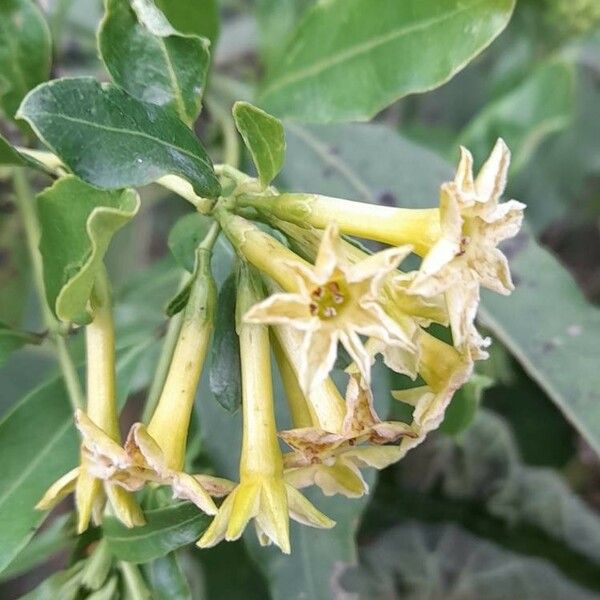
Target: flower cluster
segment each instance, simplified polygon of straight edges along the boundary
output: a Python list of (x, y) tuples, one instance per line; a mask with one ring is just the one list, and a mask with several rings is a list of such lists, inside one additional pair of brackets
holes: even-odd
[[(130, 527), (144, 520), (132, 494), (146, 485), (170, 485), (174, 497), (190, 501), (215, 518), (197, 543), (201, 548), (238, 538), (252, 519), (261, 544), (274, 543), (289, 553), (289, 518), (314, 527), (327, 528), (335, 525), (298, 491), (315, 485), (326, 495), (340, 494), (354, 499), (369, 491), (361, 470), (370, 467), (381, 469), (397, 461), (440, 424), (455, 391), (470, 378), (474, 361), (486, 358), (488, 341), (475, 326), (481, 286), (505, 295), (514, 289), (506, 258), (497, 247), (500, 241), (518, 234), (525, 206), (514, 200), (500, 203), (511, 155), (501, 139), (475, 178), (470, 152), (462, 148), (456, 177), (441, 186), (439, 208), (416, 210), (375, 206), (309, 194), (279, 194), (273, 187), (263, 190), (244, 175), (235, 190), (214, 207), (214, 226), (199, 247), (181, 325), (159, 401), (148, 424), (135, 423), (123, 446), (119, 444), (113, 386), (96, 387), (96, 369), (108, 361), (96, 348), (112, 348), (111, 338), (100, 344), (94, 335), (112, 336), (105, 317), (107, 302), (100, 303), (88, 328), (88, 410), (77, 414), (76, 423), (82, 436), (81, 465), (53, 485), (39, 504), (45, 509), (75, 488), (80, 530), (85, 529), (92, 513), (98, 521), (105, 494), (117, 517)], [(210, 268), (211, 248), (220, 230), (237, 252), (237, 320), (241, 362), (243, 430), (238, 482), (184, 472), (186, 442), (195, 393), (211, 338), (216, 291)], [(375, 411), (371, 369), (379, 354), (388, 368), (405, 376), (406, 387), (392, 396), (410, 407), (407, 421), (387, 421)], [(292, 428), (277, 432), (272, 384), (272, 351), (280, 373)], [(348, 357), (343, 379), (331, 377), (341, 347)], [(402, 272), (400, 265), (411, 252), (422, 258), (417, 271)], [(388, 247), (373, 253), (367, 250), (347, 236), (380, 242)], [(447, 328), (446, 342), (432, 333), (433, 322)], [(213, 498), (224, 498), (218, 507)]]

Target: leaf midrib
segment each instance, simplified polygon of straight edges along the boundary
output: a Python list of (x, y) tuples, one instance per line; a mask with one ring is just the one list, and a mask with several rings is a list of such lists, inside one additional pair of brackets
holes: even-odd
[[(69, 122), (87, 126), (109, 132), (121, 134), (129, 134), (135, 137), (139, 137), (147, 139), (178, 151), (201, 163), (205, 166), (210, 169), (210, 165), (200, 156), (189, 151), (184, 148), (175, 145), (146, 133), (125, 128), (119, 128), (98, 123), (58, 113), (53, 113), (45, 111), (38, 111), (34, 113), (38, 117), (47, 117), (61, 119)], [(29, 119), (29, 115), (25, 115)]]
[(450, 12), (440, 17), (431, 18), (416, 24), (398, 28), (385, 34), (349, 48), (297, 71), (289, 73), (285, 76), (275, 80), (271, 85), (267, 85), (261, 94), (263, 98), (298, 81), (319, 75), (325, 71), (355, 57), (392, 42), (401, 37), (442, 23), (464, 12), (469, 11), (490, 0), (478, 0), (477, 2)]

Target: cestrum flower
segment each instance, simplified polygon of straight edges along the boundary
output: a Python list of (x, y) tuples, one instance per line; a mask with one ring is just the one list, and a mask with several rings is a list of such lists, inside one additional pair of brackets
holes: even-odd
[(417, 276), (410, 287), (412, 292), (426, 296), (445, 293), (455, 346), (466, 348), (476, 359), (486, 355), (479, 349), (486, 344), (474, 327), (473, 323), (479, 301), (479, 287), (483, 286), (498, 293), (506, 295), (514, 289), (507, 260), (503, 253), (497, 248), (498, 243), (517, 234), (522, 224), (524, 204), (514, 200), (499, 204), (499, 199), (505, 189), (507, 172), (510, 160), (510, 152), (503, 140), (499, 139), (488, 159), (481, 169), (476, 179), (473, 178), (473, 159), (467, 149), (461, 147), (461, 157), (454, 181), (443, 185), (440, 196), (440, 214), (441, 236), (425, 256)]
[(115, 514), (126, 526), (131, 527), (146, 523), (140, 508), (127, 489), (135, 489), (139, 482), (126, 471), (130, 463), (128, 456), (119, 444), (120, 438), (117, 413), (114, 364), (114, 331), (108, 284), (103, 272), (96, 280), (90, 302), (94, 319), (86, 328), (87, 374), (87, 405), (86, 414), (79, 410), (76, 414), (76, 423), (82, 437), (80, 465), (62, 477), (49, 488), (36, 507), (41, 510), (49, 509), (74, 490), (78, 517), (77, 529), (79, 533), (86, 531), (93, 514), (95, 523), (100, 523), (102, 509), (107, 497)]
[(321, 528), (331, 528), (335, 523), (320, 512), (292, 486), (285, 482), (283, 475), (283, 459), (277, 440), (272, 391), (269, 334), (266, 325), (243, 322), (239, 317), (262, 297), (260, 281), (247, 265), (241, 264), (238, 283), (237, 318), (241, 360), (243, 400), (243, 432), (240, 465), (240, 483), (229, 495), (220, 507), (215, 518), (198, 543), (199, 547), (211, 547), (223, 539), (234, 540), (239, 538), (250, 519), (254, 519), (257, 532), (261, 544), (275, 543), (285, 554), (290, 552), (289, 533), (289, 517), (308, 525)]
[(219, 231), (218, 225), (214, 225), (196, 251), (196, 267), (187, 287), (189, 295), (182, 317), (181, 326), (169, 368), (159, 400), (147, 428), (140, 423), (135, 424), (130, 431), (126, 446), (137, 472), (147, 480), (170, 486), (175, 498), (190, 500), (208, 514), (216, 514), (217, 508), (210, 495), (223, 496), (231, 490), (232, 484), (226, 480), (202, 475), (191, 475), (183, 472), (188, 433), (197, 386), (201, 375), (213, 328), (213, 319), (216, 301), (216, 287), (210, 268), (211, 250)]
[[(250, 323), (286, 324), (303, 332), (301, 351), (300, 383), (305, 393), (324, 380), (334, 365), (338, 342), (342, 343), (358, 367), (366, 383), (370, 383), (370, 359), (361, 340), (361, 335), (377, 338), (389, 345), (403, 346), (408, 352), (417, 350), (413, 340), (396, 322), (389, 318), (379, 303), (379, 289), (385, 276), (396, 269), (399, 264), (410, 252), (410, 247), (392, 248), (369, 256), (354, 265), (346, 259), (340, 245), (338, 230), (335, 225), (329, 225), (323, 235), (314, 266), (307, 263), (286, 249), (282, 259), (274, 255), (267, 265), (261, 264), (260, 268), (284, 287), (287, 291), (274, 294), (248, 311), (244, 318)], [(282, 266), (291, 274), (291, 286), (289, 274), (283, 280), (280, 270)]]
[(371, 392), (359, 379), (358, 374), (350, 377), (345, 403), (332, 380), (328, 378), (305, 396), (298, 383), (298, 362), (297, 358), (298, 332), (290, 327), (276, 326), (273, 345), (295, 429), (281, 432), (280, 436), (294, 451), (284, 456), (285, 480), (298, 489), (316, 484), (326, 495), (342, 494), (348, 497), (359, 497), (368, 491), (368, 486), (359, 469), (366, 467), (381, 469), (398, 460), (401, 454), (398, 446), (380, 446), (372, 445), (393, 442), (402, 437), (415, 435), (409, 426), (403, 423), (382, 422), (374, 411)]

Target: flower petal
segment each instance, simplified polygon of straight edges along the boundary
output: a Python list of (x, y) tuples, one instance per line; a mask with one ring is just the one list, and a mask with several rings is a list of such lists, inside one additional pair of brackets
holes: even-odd
[(209, 548), (214, 546), (224, 539), (230, 518), (233, 510), (237, 489), (237, 487), (224, 501), (221, 505), (216, 515), (210, 525), (196, 544), (199, 548)]
[(337, 352), (337, 346), (339, 335), (337, 331), (322, 327), (319, 329), (305, 334), (300, 351), (299, 378), (299, 382), (303, 391), (306, 395), (310, 395), (311, 390), (324, 381), (333, 367)]
[(508, 169), (510, 164), (510, 151), (503, 139), (499, 137), (489, 157), (480, 170), (475, 183), (477, 191), (480, 201), (495, 204), (503, 193), (506, 185)]
[(305, 296), (299, 294), (287, 293), (279, 293), (272, 295), (255, 305), (247, 311), (243, 318), (245, 322), (250, 323), (273, 324), (284, 324), (304, 331), (314, 329), (317, 323), (315, 318), (310, 315), (309, 302)]
[(295, 488), (286, 483), (285, 487), (290, 516), (296, 521), (302, 524), (318, 528), (328, 529), (334, 527), (336, 523), (320, 511), (299, 492)]
[(90, 474), (87, 465), (87, 459), (82, 455), (79, 475), (77, 479), (75, 491), (75, 502), (78, 514), (77, 533), (81, 534), (88, 528), (94, 506), (98, 499), (104, 496), (101, 481)]
[(256, 517), (256, 521), (262, 532), (286, 554), (290, 554), (289, 527), (289, 516), (286, 489), (283, 479), (270, 479), (263, 481), (260, 491), (260, 507)]
[(227, 524), (225, 538), (228, 541), (236, 540), (240, 537), (249, 521), (257, 515), (260, 507), (261, 491), (261, 482), (249, 483), (239, 484), (234, 493), (234, 501), (230, 516)]
[(79, 474), (80, 467), (76, 467), (61, 477), (50, 486), (35, 507), (37, 510), (50, 510), (69, 494), (75, 490), (76, 480)]
[[(396, 270), (399, 265), (412, 251), (412, 246), (404, 245), (405, 246), (394, 247), (369, 255), (363, 260), (347, 268), (346, 278), (349, 283), (361, 282), (367, 280), (372, 280), (379, 281), (386, 275)], [(372, 290), (376, 293), (378, 290)]]
[(104, 488), (116, 517), (128, 528), (144, 525), (146, 522), (142, 511), (135, 499), (128, 491), (117, 485), (113, 485), (109, 483), (105, 483)]
[(193, 476), (183, 472), (175, 472), (170, 478), (170, 483), (173, 493), (173, 497), (184, 500), (188, 500), (195, 504), (202, 511), (209, 515), (213, 515), (217, 514), (218, 510), (213, 500), (207, 492), (197, 480)]

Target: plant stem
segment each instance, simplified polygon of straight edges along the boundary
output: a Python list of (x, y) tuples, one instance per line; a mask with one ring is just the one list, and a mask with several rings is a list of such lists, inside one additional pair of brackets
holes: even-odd
[(143, 578), (137, 565), (129, 562), (122, 561), (117, 564), (122, 573), (125, 586), (130, 598), (133, 600), (151, 600), (151, 594)]
[(23, 223), (27, 245), (33, 272), (33, 276), (36, 293), (41, 309), (45, 325), (48, 329), (50, 338), (56, 349), (58, 361), (65, 384), (72, 409), (83, 408), (84, 404), (84, 397), (81, 384), (64, 338), (61, 333), (61, 326), (52, 313), (47, 303), (43, 278), (43, 268), (41, 255), (38, 247), (40, 235), (39, 224), (34, 205), (34, 199), (25, 172), (18, 167), (14, 171), (14, 184), (17, 206)]

